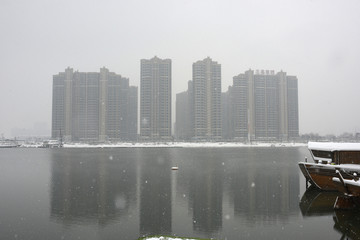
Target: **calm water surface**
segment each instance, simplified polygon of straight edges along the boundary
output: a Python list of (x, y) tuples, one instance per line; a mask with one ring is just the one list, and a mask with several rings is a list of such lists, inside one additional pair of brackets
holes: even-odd
[[(297, 163), (310, 155), (306, 147), (285, 148), (254, 148), (125, 148), (101, 149), (0, 149), (0, 239), (124, 239), (135, 240), (142, 236), (157, 235), (170, 235), (192, 237), (223, 239), (339, 239), (345, 236), (355, 239), (360, 227), (359, 214), (349, 211), (334, 211), (332, 207), (337, 195), (312, 191), (305, 191), (305, 180), (298, 168)], [(171, 166), (179, 166), (179, 171), (172, 171)]]

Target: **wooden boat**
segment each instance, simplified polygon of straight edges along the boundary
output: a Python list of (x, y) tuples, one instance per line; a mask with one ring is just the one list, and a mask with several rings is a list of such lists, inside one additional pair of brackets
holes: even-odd
[(353, 179), (353, 173), (360, 175), (360, 143), (345, 143), (313, 142), (309, 142), (308, 147), (314, 161), (314, 163), (306, 162), (299, 162), (299, 166), (307, 181), (320, 189), (330, 191), (336, 191), (337, 187), (332, 179), (335, 177), (339, 177), (335, 170), (341, 171), (344, 179)]
[(335, 185), (335, 186), (339, 192), (343, 193), (343, 196), (338, 197), (334, 206), (335, 209), (340, 209), (345, 210), (354, 209), (358, 206), (360, 206), (360, 182), (357, 173), (353, 173), (353, 179), (344, 179), (343, 175), (346, 170), (342, 169), (338, 170), (336, 170), (336, 175), (337, 173), (338, 177), (333, 177), (332, 179)]
[[(338, 177), (333, 177), (332, 179), (338, 191), (342, 192), (343, 193), (348, 196), (353, 197), (360, 197), (360, 181), (358, 176), (355, 172), (353, 175), (353, 179), (344, 179), (343, 175), (340, 170), (336, 170), (336, 175), (337, 173)], [(344, 172), (345, 170), (341, 171)]]

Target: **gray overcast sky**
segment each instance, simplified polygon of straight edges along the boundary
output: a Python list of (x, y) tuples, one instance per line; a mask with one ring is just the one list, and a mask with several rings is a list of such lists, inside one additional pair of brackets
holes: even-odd
[(0, 132), (9, 138), (12, 128), (33, 128), (34, 123), (45, 122), (50, 132), (51, 120), (52, 76), (69, 66), (83, 72), (98, 72), (103, 65), (110, 70), (130, 79), (130, 84), (139, 86), (140, 70), (140, 58), (148, 59), (155, 56), (172, 59), (173, 101), (176, 93), (187, 90), (187, 81), (192, 78), (192, 63), (208, 56), (222, 65), (222, 90), (226, 91), (234, 76), (249, 69), (282, 70), (291, 75), (297, 75), (299, 82), (299, 103), (300, 133), (339, 134), (343, 132), (360, 132), (360, 113), (359, 109), (360, 93), (360, 0), (263, 0), (119, 0), (0, 0), (0, 65)]

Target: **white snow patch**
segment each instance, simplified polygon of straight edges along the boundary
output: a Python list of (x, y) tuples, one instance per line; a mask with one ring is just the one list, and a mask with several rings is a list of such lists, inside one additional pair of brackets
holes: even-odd
[(162, 237), (156, 237), (144, 238), (144, 240), (195, 240), (197, 239), (183, 238), (176, 238), (168, 237), (164, 237), (160, 236)]
[(360, 149), (360, 143), (344, 143), (326, 142), (309, 142), (308, 144), (308, 148), (312, 150), (332, 151), (338, 151), (336, 150), (342, 151), (340, 150), (347, 151), (351, 151), (351, 150), (355, 151), (359, 151)]

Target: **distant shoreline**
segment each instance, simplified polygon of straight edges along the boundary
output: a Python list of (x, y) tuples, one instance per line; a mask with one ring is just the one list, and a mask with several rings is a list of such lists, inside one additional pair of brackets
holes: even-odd
[(75, 143), (67, 143), (63, 145), (63, 148), (223, 148), (246, 147), (296, 147), (307, 146), (307, 143), (253, 143), (249, 144), (245, 143), (225, 142), (215, 142), (217, 143), (207, 142), (196, 143), (190, 142), (161, 142), (135, 143), (123, 142), (125, 143), (101, 144), (97, 144)]

